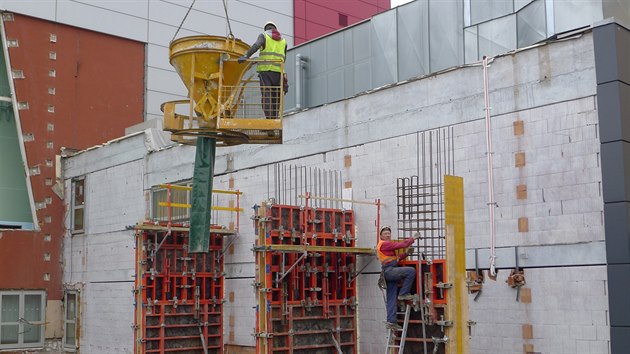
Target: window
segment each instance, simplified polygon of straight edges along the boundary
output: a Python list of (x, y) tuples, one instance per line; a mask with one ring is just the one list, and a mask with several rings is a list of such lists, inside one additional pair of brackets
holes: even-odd
[(77, 292), (72, 291), (65, 294), (65, 298), (64, 333), (64, 341), (63, 339), (64, 348), (73, 350), (76, 349), (76, 335), (77, 327), (76, 329), (77, 315), (77, 309), (78, 297)]
[(0, 294), (0, 349), (11, 348), (34, 347), (43, 345), (44, 339), (44, 328), (45, 294), (43, 291), (2, 291)]
[(83, 178), (72, 180), (72, 233), (84, 233), (85, 204), (85, 179)]

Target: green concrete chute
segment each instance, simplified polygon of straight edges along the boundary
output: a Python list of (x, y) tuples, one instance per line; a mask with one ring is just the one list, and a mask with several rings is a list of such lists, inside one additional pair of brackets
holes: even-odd
[(193, 180), (192, 186), (190, 219), (191, 219), (189, 246), (188, 251), (192, 253), (207, 252), (209, 245), (209, 230), (211, 225), (210, 210), (212, 199), (213, 176), (214, 172), (214, 164), (216, 152), (216, 140), (211, 138), (199, 138), (197, 141)]

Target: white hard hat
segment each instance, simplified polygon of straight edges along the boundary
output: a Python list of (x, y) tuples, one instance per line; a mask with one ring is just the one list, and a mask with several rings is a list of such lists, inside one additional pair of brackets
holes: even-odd
[(277, 29), (277, 27), (275, 23), (271, 21), (267, 21), (263, 27), (264, 30), (266, 30), (267, 26), (272, 25), (273, 27)]
[(383, 235), (382, 234), (384, 230), (387, 230), (391, 232), (391, 227), (389, 226), (382, 226), (381, 228), (380, 226), (379, 235)]

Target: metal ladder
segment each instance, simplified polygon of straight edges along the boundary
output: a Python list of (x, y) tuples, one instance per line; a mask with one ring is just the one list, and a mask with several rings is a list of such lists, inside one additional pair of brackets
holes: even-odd
[[(404, 314), (405, 314), (402, 330), (395, 329), (391, 328), (388, 335), (387, 344), (385, 354), (396, 354), (396, 352), (392, 350), (398, 348), (397, 354), (403, 354), (410, 316), (411, 304), (407, 303)], [(396, 335), (395, 333), (400, 331), (402, 333), (400, 337), (400, 344), (396, 345)]]

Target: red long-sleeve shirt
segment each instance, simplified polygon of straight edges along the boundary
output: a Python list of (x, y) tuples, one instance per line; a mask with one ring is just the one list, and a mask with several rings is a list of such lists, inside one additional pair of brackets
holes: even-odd
[[(393, 257), (395, 256), (395, 250), (400, 249), (406, 248), (413, 244), (414, 239), (410, 237), (402, 241), (388, 241), (382, 240), (379, 242), (380, 246), (378, 249), (383, 255)], [(398, 255), (398, 259), (401, 260), (407, 257), (407, 253), (402, 253)]]

